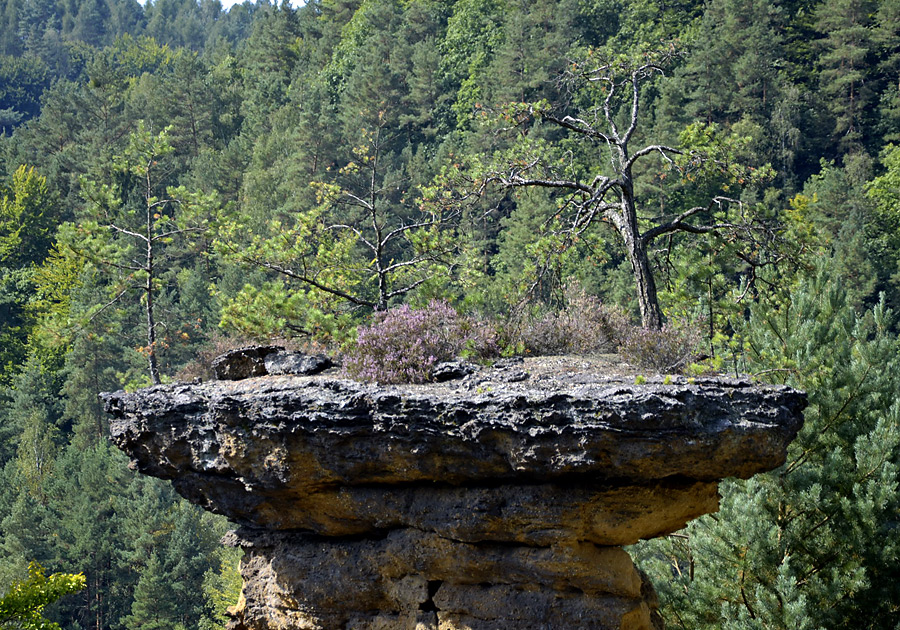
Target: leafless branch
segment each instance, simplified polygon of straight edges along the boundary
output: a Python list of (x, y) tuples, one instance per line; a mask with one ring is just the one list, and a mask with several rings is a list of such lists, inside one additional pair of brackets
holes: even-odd
[(424, 277), (405, 287), (398, 289), (392, 291), (387, 294), (387, 298), (390, 299), (397, 296), (405, 294), (413, 290), (431, 278), (430, 274), (429, 276)]
[(182, 204), (182, 201), (176, 198), (171, 199), (163, 199), (147, 204), (148, 211), (154, 209), (158, 207), (167, 205), (171, 203)]
[(259, 259), (249, 259), (248, 261), (260, 267), (272, 270), (294, 279), (310, 285), (322, 291), (342, 298), (354, 304), (361, 306), (365, 306), (373, 309), (377, 307), (377, 303), (372, 301), (363, 299), (341, 290), (326, 285), (320, 282), (314, 277), (310, 276), (305, 273), (298, 273), (280, 265)]
[(130, 286), (126, 286), (111, 300), (104, 305), (90, 316), (88, 320), (89, 322), (93, 322), (96, 317), (97, 317), (108, 308), (118, 302), (125, 294), (128, 290), (134, 288)]
[(567, 115), (561, 119), (548, 113), (542, 113), (542, 118), (576, 133), (593, 138), (598, 138), (609, 144), (613, 140), (607, 135), (595, 129), (588, 123), (580, 118), (576, 118)]
[(685, 153), (678, 149), (664, 145), (650, 145), (635, 152), (625, 163), (625, 168), (631, 168), (637, 159), (650, 154), (657, 152), (669, 163), (674, 164), (674, 161), (669, 157), (669, 153), (676, 155), (682, 155)]
[(80, 254), (95, 263), (118, 269), (135, 272), (141, 271), (145, 272), (148, 270), (143, 266), (136, 266), (121, 264), (106, 260), (102, 260), (90, 255)]
[(187, 233), (204, 232), (206, 228), (198, 227), (189, 227), (170, 231), (156, 235), (151, 240), (156, 240)]
[(376, 246), (363, 235), (362, 231), (354, 226), (347, 224), (335, 224), (326, 226), (325, 230), (335, 230), (344, 229), (352, 232), (371, 250), (376, 250)]
[(673, 232), (681, 231), (698, 234), (702, 234), (727, 228), (739, 227), (732, 223), (718, 223), (706, 225), (695, 225), (684, 222), (689, 218), (699, 213), (711, 211), (715, 206), (720, 206), (724, 203), (742, 203), (737, 200), (725, 197), (718, 196), (713, 198), (707, 206), (700, 206), (694, 207), (680, 214), (671, 221), (648, 230), (641, 236), (645, 243), (650, 244), (659, 236)]
[(391, 273), (399, 269), (400, 269), (417, 265), (427, 261), (433, 261), (439, 258), (435, 255), (424, 255), (412, 259), (396, 263), (393, 263), (381, 269), (383, 273)]
[(594, 193), (594, 189), (587, 185), (572, 181), (566, 180), (553, 180), (536, 178), (534, 179), (528, 179), (517, 176), (505, 177), (505, 176), (492, 179), (505, 187), (535, 187), (552, 188), (576, 190), (591, 195)]
[(343, 195), (354, 203), (351, 205), (356, 205), (364, 208), (368, 210), (373, 210), (373, 205), (361, 198), (347, 191), (343, 191)]
[(425, 227), (429, 227), (447, 222), (445, 219), (435, 218), (410, 224), (405, 224), (398, 227), (385, 234), (382, 242), (385, 244), (400, 234)]
[(148, 241), (147, 237), (139, 233), (119, 227), (114, 224), (110, 223), (106, 225), (109, 229), (138, 239), (144, 241), (145, 243)]

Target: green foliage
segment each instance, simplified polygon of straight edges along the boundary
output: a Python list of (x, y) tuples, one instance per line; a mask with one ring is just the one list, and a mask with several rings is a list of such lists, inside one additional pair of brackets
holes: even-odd
[(95, 306), (90, 314), (91, 318), (114, 305), (128, 293), (136, 292), (146, 319), (146, 344), (140, 349), (148, 358), (150, 379), (157, 385), (160, 381), (157, 332), (158, 314), (157, 303), (164, 288), (165, 273), (176, 258), (186, 259), (192, 255), (191, 244), (204, 236), (217, 204), (216, 195), (191, 192), (184, 187), (167, 186), (164, 197), (160, 197), (161, 161), (175, 150), (168, 141), (168, 128), (154, 135), (141, 120), (122, 155), (114, 157), (113, 168), (119, 179), (111, 182), (94, 181), (83, 177), (81, 183), (87, 203), (87, 211), (80, 222), (63, 226), (59, 235), (66, 248), (89, 261), (108, 278), (109, 301)]
[(840, 146), (846, 150), (855, 150), (862, 145), (863, 136), (874, 95), (868, 76), (867, 59), (873, 46), (871, 20), (875, 3), (867, 0), (827, 0), (818, 7), (815, 26), (823, 37), (817, 42), (822, 51), (818, 59), (822, 69), (819, 76), (823, 94), (828, 99), (830, 112), (834, 120), (833, 134), (840, 139)]
[(454, 106), (458, 124), (465, 126), (475, 106), (482, 97), (478, 79), (485, 70), (494, 52), (502, 44), (504, 34), (501, 27), (503, 3), (493, 0), (464, 0), (455, 4), (453, 15), (449, 19), (446, 34), (441, 44), (442, 60), (442, 72), (452, 84), (459, 86)]
[[(638, 125), (627, 146), (669, 145), (632, 165), (633, 193), (641, 234), (696, 208), (693, 225), (729, 225), (697, 247), (696, 234), (664, 234), (646, 244), (666, 320), (702, 320), (706, 361), (688, 369), (787, 375), (815, 401), (798, 448), (813, 450), (788, 473), (723, 486), (723, 514), (690, 529), (695, 578), (690, 582), (687, 547), (666, 550), (680, 560), (657, 573), (670, 625), (690, 627), (874, 627), (898, 613), (885, 607), (898, 562), (889, 543), (877, 559), (870, 540), (894, 541), (877, 490), (892, 487), (889, 466), (856, 484), (890, 444), (893, 323), (874, 324), (880, 294), (886, 309), (900, 306), (900, 244), (897, 203), (900, 127), (900, 4), (895, 0), (815, 0), (799, 3), (727, 0), (602, 0), (312, 1), (299, 8), (247, 2), (225, 11), (214, 1), (0, 0), (0, 512), (0, 582), (22, 575), (31, 559), (69, 571), (85, 571), (89, 588), (45, 609), (65, 629), (222, 626), (222, 608), (233, 602), (235, 557), (226, 564), (205, 530), (221, 532), (156, 483), (137, 482), (106, 444), (107, 425), (96, 395), (103, 390), (146, 385), (151, 347), (162, 375), (176, 373), (196, 355), (239, 343), (219, 336), (217, 325), (242, 337), (300, 336), (335, 347), (348, 344), (375, 309), (423, 307), (436, 297), (532, 331), (529, 343), (509, 333), (505, 351), (598, 349), (585, 341), (608, 325), (599, 310), (638, 314), (631, 262), (608, 218), (591, 215), (591, 230), (568, 231), (585, 191), (484, 189), (493, 173), (590, 183), (617, 174), (607, 140), (572, 133), (550, 119), (566, 113), (602, 132), (609, 83), (572, 81), (582, 71), (663, 59), (668, 62), (640, 84)], [(840, 301), (807, 299), (817, 261), (828, 259), (828, 273), (847, 293)], [(610, 118), (623, 130), (631, 112), (631, 94), (621, 86), (610, 102)], [(822, 418), (838, 416), (844, 401), (853, 418), (836, 435)], [(641, 356), (656, 356), (667, 338), (637, 345)], [(584, 286), (584, 304), (575, 307), (564, 286)], [(145, 236), (150, 206), (153, 269), (148, 269)], [(843, 546), (831, 526), (840, 518), (850, 534)], [(147, 315), (151, 300), (156, 338), (148, 340)]]
[(30, 263), (38, 263), (47, 255), (56, 223), (59, 219), (60, 211), (56, 202), (48, 187), (46, 178), (37, 173), (34, 168), (20, 165), (13, 174), (9, 185), (0, 187), (0, 265), (9, 268), (22, 267)]
[(896, 291), (896, 287), (900, 286), (900, 147), (892, 145), (886, 146), (882, 154), (882, 161), (886, 170), (883, 174), (875, 178), (867, 185), (865, 195), (874, 205), (870, 219), (866, 227), (865, 232), (872, 257), (880, 276)]
[(351, 312), (329, 312), (314, 293), (295, 288), (289, 288), (281, 281), (276, 280), (264, 283), (261, 287), (247, 285), (223, 307), (220, 326), (227, 331), (235, 333), (240, 336), (261, 341), (281, 336), (301, 336), (331, 345), (341, 346), (352, 338), (354, 329), (354, 318)]
[(239, 566), (242, 555), (242, 549), (221, 547), (217, 552), (220, 559), (220, 565), (217, 570), (215, 567), (209, 569), (204, 576), (203, 593), (207, 608), (207, 613), (201, 621), (199, 626), (200, 630), (225, 630), (228, 619), (226, 612), (228, 608), (237, 605), (240, 597), (243, 582), (239, 570)]
[(29, 565), (27, 579), (14, 582), (0, 599), (0, 628), (31, 630), (59, 630), (60, 626), (43, 618), (42, 614), (44, 607), (67, 595), (82, 590), (86, 585), (86, 578), (80, 574), (68, 574), (56, 573), (45, 577), (43, 567), (34, 562)]
[(0, 132), (9, 133), (16, 126), (37, 115), (40, 110), (40, 98), (50, 82), (49, 69), (41, 60), (30, 57), (23, 58), (5, 55), (0, 55)]
[(135, 586), (129, 614), (121, 620), (127, 627), (148, 629), (156, 628), (195, 627), (208, 612), (201, 594), (208, 573), (214, 569), (218, 538), (224, 533), (220, 524), (198, 507), (179, 501), (174, 503), (172, 493), (154, 479), (148, 483), (135, 481), (133, 496), (128, 499), (133, 512), (123, 523), (124, 529), (138, 534), (128, 554), (128, 561), (141, 570)]
[(274, 272), (295, 283), (313, 299), (333, 312), (342, 302), (382, 311), (388, 308), (392, 300), (400, 299), (448, 268), (453, 246), (452, 226), (459, 211), (413, 203), (417, 192), (397, 170), (403, 157), (391, 149), (395, 141), (384, 112), (378, 112), (374, 129), (362, 128), (353, 134), (353, 140), (359, 143), (351, 148), (348, 162), (333, 175), (331, 181), (311, 182), (316, 205), (307, 209), (301, 208), (285, 220), (273, 219), (260, 229), (255, 229), (242, 219), (225, 222), (217, 240), (218, 251), (230, 260)]
[(9, 377), (25, 359), (27, 338), (34, 323), (28, 312), (35, 286), (36, 269), (48, 255), (56, 222), (59, 220), (60, 210), (55, 198), (49, 190), (46, 179), (31, 168), (21, 165), (13, 174), (9, 185), (0, 185), (0, 381)]
[(856, 305), (874, 301), (879, 291), (890, 291), (885, 276), (890, 274), (890, 267), (877, 264), (878, 258), (872, 255), (878, 230), (873, 222), (872, 203), (866, 194), (866, 181), (871, 175), (871, 162), (867, 158), (847, 156), (843, 167), (823, 162), (820, 171), (808, 180), (802, 193), (792, 200), (787, 225), (791, 232), (791, 239), (814, 255), (827, 256), (834, 250), (835, 273), (848, 280), (847, 289), (851, 303)]
[(749, 155), (753, 137), (749, 135), (739, 135), (739, 125), (733, 125), (730, 133), (726, 134), (715, 124), (694, 123), (687, 126), (680, 134), (680, 145), (685, 153), (675, 158), (679, 176), (690, 182), (696, 182), (702, 186), (705, 179), (712, 180), (706, 185), (718, 183), (724, 193), (729, 193), (734, 187), (738, 191), (747, 186), (761, 186), (772, 180), (776, 174), (770, 165), (753, 166)]
[(651, 569), (665, 594), (667, 626), (682, 628), (830, 628), (856, 626), (887, 629), (895, 626), (897, 587), (892, 579), (900, 554), (893, 531), (900, 508), (896, 492), (900, 478), (900, 407), (896, 402), (898, 348), (896, 339), (889, 331), (891, 316), (882, 303), (860, 316), (855, 313), (825, 264), (816, 276), (796, 287), (778, 305), (754, 305), (746, 333), (749, 349), (747, 368), (768, 380), (785, 383), (810, 392), (803, 431), (789, 449), (787, 463), (778, 471), (723, 485), (720, 513), (691, 523), (684, 537), (649, 543), (641, 553), (644, 568)]

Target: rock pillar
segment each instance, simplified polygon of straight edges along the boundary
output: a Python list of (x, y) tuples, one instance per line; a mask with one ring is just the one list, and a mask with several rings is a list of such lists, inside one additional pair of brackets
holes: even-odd
[(688, 520), (717, 509), (717, 482), (727, 476), (745, 477), (780, 466), (802, 422), (803, 394), (785, 387), (761, 387), (733, 379), (647, 378), (641, 385), (621, 367), (590, 359), (558, 358), (461, 371), (465, 377), (439, 384), (380, 387), (341, 379), (335, 368), (313, 376), (260, 376), (242, 380), (156, 386), (139, 392), (105, 394), (114, 442), (129, 455), (138, 471), (170, 480), (184, 497), (239, 524), (225, 541), (244, 548), (242, 600), (232, 610), (232, 630), (648, 630), (658, 627), (656, 594), (621, 546), (681, 529)]

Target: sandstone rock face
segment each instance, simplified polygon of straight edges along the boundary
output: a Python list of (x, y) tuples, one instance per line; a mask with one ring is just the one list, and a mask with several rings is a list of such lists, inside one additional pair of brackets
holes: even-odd
[(451, 380), (437, 384), (382, 387), (344, 380), (333, 370), (314, 376), (271, 376), (190, 385), (176, 384), (105, 395), (114, 440), (141, 472), (170, 480), (184, 497), (241, 525), (229, 541), (245, 548), (243, 595), (231, 625), (235, 630), (289, 629), (360, 630), (638, 629), (654, 627), (655, 595), (621, 546), (677, 530), (689, 520), (717, 509), (717, 481), (728, 476), (745, 477), (779, 466), (801, 423), (804, 395), (785, 387), (759, 387), (733, 379), (649, 379), (644, 385), (587, 359), (560, 359), (555, 362), (528, 361), (494, 369), (453, 366)]

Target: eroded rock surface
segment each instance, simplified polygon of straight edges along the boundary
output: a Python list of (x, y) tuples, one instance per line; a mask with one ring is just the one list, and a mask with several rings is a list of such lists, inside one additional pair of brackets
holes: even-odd
[(234, 349), (216, 358), (211, 365), (217, 380), (240, 380), (252, 377), (271, 375), (312, 375), (317, 374), (333, 366), (332, 361), (323, 354), (310, 355), (300, 352), (288, 350), (281, 346), (271, 345), (267, 346), (250, 346)]
[(105, 395), (114, 441), (143, 473), (171, 480), (181, 495), (242, 525), (230, 541), (245, 548), (243, 597), (232, 624), (235, 629), (301, 628), (391, 630), (651, 628), (655, 597), (620, 546), (675, 531), (691, 519), (717, 509), (717, 482), (724, 477), (746, 477), (779, 466), (801, 424), (804, 395), (786, 387), (760, 387), (731, 379), (653, 379), (636, 386), (634, 376), (587, 359), (560, 359), (460, 370), (454, 380), (428, 385), (378, 387), (342, 379), (335, 369), (315, 376), (271, 376), (188, 385), (176, 384)]

